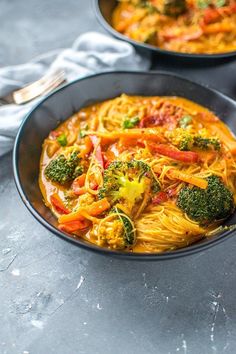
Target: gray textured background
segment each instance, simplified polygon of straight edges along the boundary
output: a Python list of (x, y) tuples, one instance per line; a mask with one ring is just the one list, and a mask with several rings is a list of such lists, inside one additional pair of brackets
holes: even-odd
[[(121, 261), (89, 253), (63, 241), (52, 235), (33, 219), (20, 200), (13, 182), (10, 154), (0, 160), (0, 317), (1, 321), (0, 338), (0, 354), (7, 354), (175, 354), (195, 354), (236, 353), (236, 303), (235, 299), (236, 261), (236, 241), (234, 235), (223, 243), (203, 253), (181, 259), (156, 263), (144, 263)], [(79, 34), (91, 29), (101, 30), (92, 13), (90, 3), (83, 0), (0, 0), (0, 66), (21, 63), (39, 54), (52, 49), (69, 46)], [(198, 68), (161, 59), (153, 66), (178, 72), (221, 90), (236, 98), (236, 85), (232, 75), (236, 68), (235, 61), (221, 63), (216, 66)]]

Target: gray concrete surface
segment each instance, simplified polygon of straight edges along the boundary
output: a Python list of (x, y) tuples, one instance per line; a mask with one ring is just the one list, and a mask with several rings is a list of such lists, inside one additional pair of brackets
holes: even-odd
[[(84, 251), (55, 237), (36, 222), (23, 205), (14, 186), (11, 163), (11, 154), (0, 159), (0, 354), (179, 354), (232, 354), (236, 352), (236, 303), (235, 299), (236, 281), (236, 240), (234, 235), (225, 242), (203, 253), (176, 260), (154, 263), (120, 261)], [(0, 66), (21, 63), (39, 54), (49, 50), (70, 45), (79, 33), (92, 29), (102, 30), (95, 20), (89, 1), (57, 0), (0, 0)], [(210, 68), (179, 64), (160, 57), (153, 66), (181, 73), (196, 80), (220, 89), (236, 98), (236, 85), (232, 76), (236, 68), (235, 61), (223, 62)]]

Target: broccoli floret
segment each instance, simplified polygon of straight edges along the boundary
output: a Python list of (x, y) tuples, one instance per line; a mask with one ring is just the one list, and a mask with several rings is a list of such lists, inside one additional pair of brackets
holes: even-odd
[(169, 136), (173, 144), (177, 146), (179, 150), (188, 151), (193, 149), (196, 148), (203, 150), (207, 150), (212, 149), (218, 152), (221, 148), (221, 144), (218, 138), (210, 138), (204, 137), (200, 135), (194, 135), (190, 133), (189, 132), (189, 131), (183, 128), (178, 128), (171, 132)]
[(107, 217), (102, 223), (99, 229), (99, 236), (100, 242), (107, 244), (114, 249), (123, 249), (126, 247), (131, 246), (135, 243), (136, 237), (136, 233), (133, 224), (131, 220), (121, 209), (117, 207), (113, 207)]
[(179, 126), (184, 129), (186, 129), (188, 125), (192, 123), (192, 117), (189, 115), (184, 115), (178, 122)]
[(163, 3), (163, 7), (162, 12), (164, 15), (176, 17), (180, 15), (184, 12), (186, 11), (186, 0), (164, 0)]
[(201, 9), (206, 9), (207, 7), (214, 6), (218, 8), (224, 6), (229, 2), (225, 0), (197, 0), (197, 7)]
[(217, 151), (219, 151), (221, 147), (221, 144), (219, 140), (215, 138), (206, 138), (199, 136), (195, 136), (193, 140), (193, 146), (197, 147), (200, 149), (204, 150), (208, 150), (208, 149), (212, 148)]
[(181, 140), (179, 142), (178, 146), (179, 150), (186, 151), (192, 150), (191, 149), (193, 145), (193, 139), (191, 135), (187, 133), (186, 134), (182, 136)]
[(151, 193), (155, 193), (160, 190), (160, 186), (158, 181), (155, 177), (149, 165), (139, 160), (133, 160), (129, 162), (118, 161), (112, 162), (109, 166), (104, 172), (104, 179), (103, 186), (99, 190), (98, 198), (108, 198), (109, 202), (114, 205), (117, 202), (124, 202), (131, 211), (136, 202), (141, 200), (144, 193), (150, 182)]
[(150, 1), (143, 0), (139, 0), (139, 1), (134, 2), (134, 5), (138, 7), (144, 8), (149, 12), (147, 13), (152, 14), (158, 11), (156, 7), (150, 3)]
[(68, 156), (70, 157), (66, 157), (62, 154), (61, 154), (54, 159), (50, 161), (46, 168), (45, 169), (45, 175), (47, 179), (53, 182), (56, 182), (62, 185), (63, 185), (71, 181), (83, 173), (83, 168), (80, 163), (81, 159), (78, 156), (78, 151), (74, 151)]
[(233, 195), (231, 191), (226, 187), (219, 177), (215, 175), (212, 175), (206, 179), (208, 183), (208, 187), (204, 190), (197, 187), (183, 187), (180, 191), (177, 200), (177, 206), (181, 209), (187, 214), (189, 218), (202, 224), (208, 224), (217, 220), (224, 219), (232, 213), (234, 209), (234, 204)]
[(176, 17), (185, 12), (187, 8), (186, 4), (186, 0), (156, 0), (151, 2), (150, 0), (132, 0), (132, 3), (136, 6), (141, 7), (147, 9), (150, 14), (157, 12), (165, 15), (170, 16)]
[(128, 118), (123, 121), (123, 129), (130, 129), (135, 127), (140, 121), (139, 117), (138, 116), (134, 116), (136, 117), (133, 117), (129, 119)]
[(61, 146), (65, 147), (67, 144), (68, 143), (67, 138), (65, 134), (66, 133), (63, 133), (57, 137), (57, 140)]

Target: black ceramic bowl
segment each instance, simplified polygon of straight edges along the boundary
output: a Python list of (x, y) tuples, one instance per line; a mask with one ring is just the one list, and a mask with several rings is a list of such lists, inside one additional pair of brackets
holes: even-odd
[[(161, 254), (145, 254), (116, 252), (101, 248), (79, 239), (75, 239), (57, 229), (56, 220), (49, 209), (44, 205), (38, 183), (39, 163), (42, 143), (51, 130), (55, 129), (60, 123), (85, 106), (101, 101), (115, 97), (123, 93), (131, 95), (175, 95), (187, 98), (207, 107), (221, 117), (236, 134), (236, 102), (220, 93), (201, 86), (180, 77), (161, 72), (107, 72), (109, 73), (98, 74), (82, 79), (77, 80), (59, 89), (44, 99), (28, 114), (20, 128), (15, 143), (13, 161), (14, 175), (17, 188), (24, 203), (37, 220), (56, 235), (81, 247), (104, 254), (114, 255), (128, 259), (141, 260), (161, 260), (184, 256), (203, 250), (227, 239), (232, 232), (228, 231), (222, 233), (209, 239), (204, 239), (194, 245), (174, 251)], [(227, 224), (236, 224), (236, 214), (227, 220)]]
[(132, 44), (137, 48), (151, 52), (155, 54), (166, 54), (175, 57), (179, 57), (179, 58), (191, 60), (195, 62), (198, 61), (200, 64), (202, 59), (217, 59), (228, 58), (236, 55), (236, 51), (214, 54), (190, 54), (166, 50), (147, 44), (133, 40), (115, 30), (111, 25), (112, 13), (115, 7), (117, 6), (118, 2), (117, 0), (93, 0), (94, 9), (97, 17), (102, 26), (110, 33), (114, 36), (118, 38), (126, 41)]

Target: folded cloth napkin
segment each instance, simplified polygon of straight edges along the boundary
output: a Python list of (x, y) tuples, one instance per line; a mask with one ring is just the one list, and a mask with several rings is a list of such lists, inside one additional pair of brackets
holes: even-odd
[[(25, 64), (14, 66), (5, 67), (0, 69), (0, 97), (3, 97), (9, 93), (26, 85), (40, 78), (45, 74), (60, 69), (64, 69), (68, 83), (75, 79), (89, 75), (97, 72), (113, 70), (147, 70), (150, 66), (150, 61), (148, 56), (140, 56), (131, 45), (123, 41), (117, 40), (97, 32), (88, 32), (78, 37), (70, 49), (56, 50), (40, 56)], [(37, 98), (29, 103), (18, 106), (14, 104), (4, 106), (0, 106), (0, 156), (11, 150), (13, 146), (15, 137), (22, 120), (29, 111), (41, 98)]]

